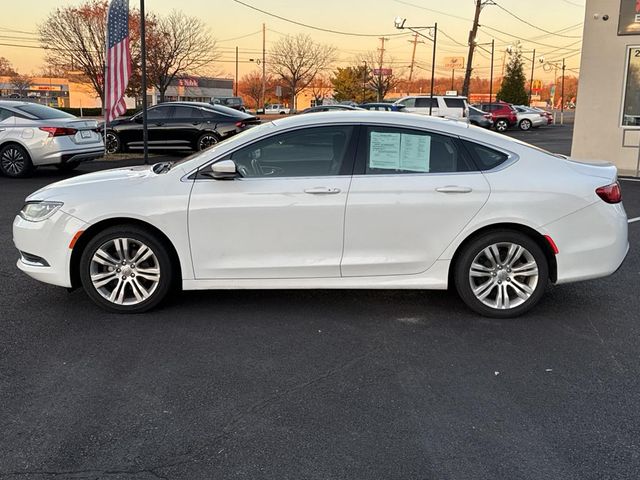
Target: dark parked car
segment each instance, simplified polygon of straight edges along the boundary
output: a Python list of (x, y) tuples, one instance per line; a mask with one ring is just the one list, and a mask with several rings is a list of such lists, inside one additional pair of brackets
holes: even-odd
[[(150, 149), (186, 149), (203, 150), (218, 142), (260, 122), (257, 117), (224, 106), (193, 102), (168, 102), (148, 108), (148, 144)], [(138, 112), (132, 116), (115, 119), (108, 125), (106, 135), (106, 148), (109, 153), (143, 148), (142, 112)]]
[(397, 104), (381, 102), (377, 103), (368, 103), (357, 105), (361, 108), (372, 111), (400, 111), (404, 110), (405, 106)]
[(344, 111), (363, 110), (362, 108), (349, 105), (338, 104), (340, 105), (320, 105), (308, 108), (299, 113), (301, 114), (310, 113), (320, 112), (335, 111)]
[(473, 125), (479, 126), (485, 128), (491, 128), (493, 125), (492, 115), (472, 106), (469, 106), (468, 111), (468, 121)]
[(518, 122), (516, 110), (509, 104), (504, 102), (497, 102), (493, 103), (485, 103), (474, 106), (486, 113), (491, 114), (495, 129), (500, 132), (504, 132), (510, 127), (516, 125)]
[(241, 97), (214, 97), (211, 102), (211, 104), (224, 106), (238, 110), (242, 112), (246, 111), (243, 101)]

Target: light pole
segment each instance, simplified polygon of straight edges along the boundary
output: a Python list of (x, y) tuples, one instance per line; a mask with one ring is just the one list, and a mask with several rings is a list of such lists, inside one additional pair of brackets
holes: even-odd
[(565, 66), (565, 58), (563, 58), (561, 64), (560, 62), (546, 61), (543, 56), (538, 61), (543, 64), (543, 69), (548, 72), (553, 68), (555, 72), (554, 76), (556, 79), (553, 83), (557, 82), (557, 69), (561, 69), (562, 73), (561, 84), (561, 107), (560, 124), (563, 125), (564, 107), (565, 100), (564, 97), (565, 73), (566, 64)]
[(367, 69), (367, 63), (368, 62), (364, 61), (363, 80), (362, 99), (362, 103), (365, 103), (366, 99), (366, 89)]
[[(475, 46), (490, 54), (491, 56), (490, 74), (489, 97), (489, 103), (493, 102), (492, 101), (493, 91), (493, 81), (494, 61), (495, 41), (494, 39), (489, 43), (475, 43)], [(491, 45), (491, 48), (490, 52), (483, 47), (487, 45)]]
[[(407, 29), (424, 38), (433, 42), (433, 47), (431, 75), (430, 100), (429, 113), (430, 116), (432, 114), (435, 68), (436, 59), (437, 37), (437, 22), (432, 26), (417, 26), (413, 27), (405, 25), (406, 19), (397, 16), (394, 21), (394, 25), (396, 29)], [(429, 35), (426, 35), (418, 31), (418, 29), (429, 29)]]
[[(263, 83), (261, 92), (262, 108), (264, 108), (265, 95), (264, 80), (264, 78), (262, 83)], [(254, 62), (259, 68), (262, 62), (260, 59), (250, 58), (249, 59), (250, 62)], [(260, 101), (259, 99), (256, 105), (256, 113), (257, 115), (259, 108), (260, 110)]]

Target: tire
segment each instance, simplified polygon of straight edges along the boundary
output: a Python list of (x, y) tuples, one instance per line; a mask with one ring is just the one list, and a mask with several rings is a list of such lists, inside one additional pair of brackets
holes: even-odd
[(112, 131), (107, 131), (105, 138), (106, 153), (111, 154), (119, 153), (123, 151), (121, 140), (119, 136), (116, 132)]
[[(512, 318), (524, 314), (536, 305), (543, 295), (549, 280), (549, 269), (546, 256), (538, 244), (530, 237), (520, 232), (508, 230), (496, 230), (485, 233), (474, 239), (461, 251), (454, 266), (454, 280), (457, 291), (462, 300), (470, 309), (483, 316), (495, 318)], [(496, 260), (495, 249), (497, 249), (498, 257)]]
[(524, 119), (520, 121), (519, 126), (520, 130), (527, 131), (531, 129), (532, 127), (532, 123), (531, 121), (527, 119)]
[(174, 269), (167, 248), (153, 234), (142, 228), (132, 225), (120, 225), (107, 228), (91, 239), (82, 252), (80, 262), (80, 277), (84, 290), (95, 303), (107, 311), (118, 313), (142, 313), (156, 307), (167, 295), (171, 288)]
[(33, 170), (33, 165), (30, 157), (26, 149), (19, 145), (14, 143), (10, 143), (3, 146), (0, 150), (0, 173), (8, 177), (15, 178), (23, 178), (28, 176)]
[(63, 163), (55, 165), (60, 171), (66, 172), (71, 171), (78, 167), (80, 164), (80, 162), (65, 162), (67, 163)]
[(496, 131), (501, 132), (501, 133), (507, 131), (509, 127), (508, 121), (505, 119), (498, 119), (495, 124), (495, 127)]
[(211, 147), (219, 142), (219, 140), (216, 134), (211, 132), (206, 132), (199, 136), (194, 147), (197, 151), (201, 151)]

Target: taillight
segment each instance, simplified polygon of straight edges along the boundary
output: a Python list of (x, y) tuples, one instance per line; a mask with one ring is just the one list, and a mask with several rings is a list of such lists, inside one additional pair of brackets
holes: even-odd
[(77, 130), (72, 128), (62, 127), (39, 127), (39, 129), (43, 131), (48, 132), (49, 137), (66, 136), (71, 136), (76, 134)]
[(241, 122), (236, 122), (235, 124), (237, 128), (241, 128), (245, 127), (245, 123), (240, 121)]
[(619, 183), (615, 181), (615, 183), (597, 188), (595, 192), (601, 199), (607, 203), (613, 204), (621, 202), (622, 198), (622, 195)]

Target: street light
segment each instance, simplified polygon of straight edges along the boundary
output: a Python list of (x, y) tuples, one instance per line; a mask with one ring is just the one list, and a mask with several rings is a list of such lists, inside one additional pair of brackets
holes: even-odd
[[(405, 26), (406, 19), (398, 16), (394, 20), (394, 25), (396, 29), (407, 29), (424, 38), (433, 42), (433, 51), (432, 60), (431, 77), (430, 98), (429, 115), (432, 115), (435, 68), (436, 58), (437, 36), (437, 22), (432, 26), (417, 26), (413, 27), (409, 26)], [(429, 35), (426, 35), (417, 30), (421, 29), (429, 29)]]
[[(478, 43), (474, 40), (474, 45), (484, 51), (491, 54), (490, 76), (489, 102), (492, 103), (493, 89), (493, 79), (494, 63), (494, 59), (495, 41), (494, 39), (489, 43)], [(491, 50), (490, 52), (483, 47), (486, 45), (491, 45)]]
[(561, 63), (552, 61), (546, 61), (543, 55), (538, 61), (543, 64), (543, 69), (547, 72), (551, 70), (552, 68), (555, 69), (554, 78), (554, 86), (557, 81), (557, 70), (560, 69), (562, 70), (561, 90), (561, 110), (560, 123), (563, 124), (564, 108), (565, 99), (564, 98), (565, 67), (565, 58), (563, 58)]

